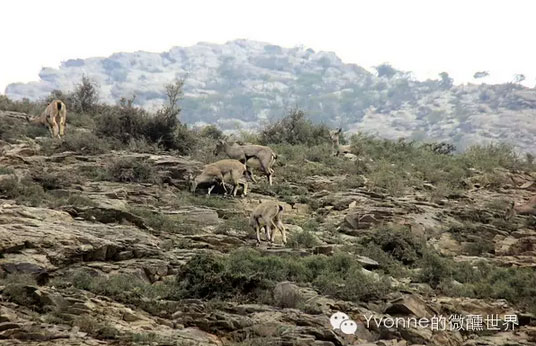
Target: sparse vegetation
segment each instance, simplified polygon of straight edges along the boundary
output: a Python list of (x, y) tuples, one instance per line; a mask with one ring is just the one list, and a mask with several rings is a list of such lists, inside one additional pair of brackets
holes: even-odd
[(147, 162), (141, 161), (135, 158), (121, 158), (111, 163), (107, 168), (107, 173), (110, 180), (114, 181), (127, 183), (138, 182), (142, 182), (153, 183), (158, 182), (158, 178), (152, 165)]
[(302, 232), (295, 233), (290, 236), (288, 241), (288, 245), (297, 248), (312, 248), (320, 243), (317, 238), (311, 231), (307, 230), (303, 230)]
[(481, 262), (476, 267), (464, 262), (458, 263), (447, 257), (442, 257), (436, 253), (428, 252), (424, 256), (421, 264), (422, 268), (419, 274), (419, 279), (430, 284), (434, 288), (440, 288), (446, 295), (484, 298), (505, 299), (530, 311), (536, 312), (536, 279), (532, 268), (503, 268)]
[[(48, 255), (49, 243), (35, 245), (33, 240), (14, 245), (6, 254), (9, 259), (43, 252), (54, 265), (60, 264), (45, 288), (59, 294), (120, 303), (170, 321), (180, 305), (213, 312), (252, 308), (247, 302), (285, 314), (293, 308), (312, 315), (325, 312), (307, 300), (311, 294), (383, 308), (388, 293), (395, 291), (484, 299), (506, 299), (515, 309), (536, 312), (534, 269), (526, 268), (500, 268), (493, 261), (503, 253), (532, 253), (532, 242), (509, 245), (535, 228), (533, 218), (520, 215), (505, 219), (505, 211), (521, 198), (504, 192), (514, 191), (515, 179), (530, 181), (535, 168), (532, 155), (520, 156), (511, 146), (499, 144), (476, 146), (460, 152), (451, 143), (426, 143), (408, 140), (393, 141), (360, 134), (350, 138), (356, 160), (333, 156), (326, 126), (314, 124), (303, 111), (295, 109), (279, 122), (265, 127), (261, 133), (239, 132), (239, 141), (268, 144), (277, 154), (273, 187), (262, 181), (250, 184), (254, 200), (268, 196), (293, 205), (282, 214), (289, 234), (287, 248), (265, 244), (258, 250), (250, 248), (255, 239), (247, 217), (256, 201), (218, 196), (193, 195), (186, 189), (188, 172), (201, 166), (198, 161), (190, 167), (173, 159), (155, 166), (145, 153), (173, 155), (186, 154), (203, 163), (213, 162), (215, 142), (225, 136), (215, 125), (191, 130), (179, 121), (182, 81), (167, 85), (167, 103), (153, 115), (137, 105), (134, 98), (122, 100), (118, 106), (101, 105), (96, 101), (75, 101), (72, 95), (56, 92), (50, 97), (66, 98), (74, 117), (64, 141), (38, 138), (17, 154), (5, 157), (9, 167), (0, 167), (0, 197), (12, 204), (41, 207), (35, 217), (31, 212), (32, 228), (46, 213), (45, 208), (55, 209), (58, 224), (64, 218), (90, 230), (101, 222), (108, 232), (91, 234), (98, 242), (75, 233), (78, 242), (72, 253)], [(108, 324), (105, 318), (91, 314), (68, 318), (59, 308), (45, 307), (36, 293), (35, 275), (9, 275), (0, 282), (4, 301), (41, 314), (39, 322), (73, 325), (94, 338), (130, 343), (165, 344), (174, 341), (151, 332), (131, 334)], [(41, 130), (10, 119), (0, 124), (0, 138), (16, 148)], [(393, 101), (411, 100), (412, 96), (402, 71), (384, 69), (382, 81), (401, 80), (388, 98)], [(30, 112), (38, 110), (38, 104), (27, 101), (13, 102), (0, 95), (0, 106)], [(206, 209), (217, 221), (181, 214), (189, 208)], [(234, 333), (232, 337), (247, 344), (258, 344), (265, 340)], [(424, 230), (407, 226), (406, 219), (413, 217), (427, 225)], [(354, 227), (345, 217), (375, 216)], [(119, 216), (98, 217), (108, 202)], [(452, 88), (448, 74), (430, 87)], [(90, 262), (96, 258), (114, 259), (108, 266)], [(464, 262), (469, 256), (478, 256), (490, 263)], [(526, 200), (532, 187), (527, 184), (521, 196)], [(277, 290), (285, 280), (292, 289), (281, 291)], [(453, 252), (463, 256), (456, 258), (442, 254)], [(61, 166), (77, 161), (72, 170)], [(196, 324), (185, 319), (185, 328)], [(442, 250), (443, 241), (453, 249)], [(31, 149), (39, 155), (38, 159), (31, 157)]]
[(232, 296), (255, 297), (261, 294), (259, 290), (270, 289), (278, 282), (287, 280), (299, 283), (311, 282), (321, 292), (342, 299), (358, 301), (370, 299), (381, 296), (390, 290), (390, 284), (384, 279), (371, 277), (361, 271), (361, 266), (352, 256), (341, 253), (328, 257), (321, 255), (312, 255), (307, 257), (279, 256), (262, 255), (251, 249), (243, 249), (232, 252), (228, 257), (216, 257), (209, 255), (201, 255), (197, 256), (184, 266), (178, 275), (178, 284), (182, 296), (200, 298), (223, 298)]
[(323, 143), (329, 142), (329, 130), (327, 126), (313, 124), (311, 120), (307, 119), (304, 111), (297, 109), (291, 109), (286, 117), (271, 125), (266, 126), (260, 133), (260, 142), (265, 145), (283, 143), (294, 145), (300, 144), (311, 145), (317, 145)]

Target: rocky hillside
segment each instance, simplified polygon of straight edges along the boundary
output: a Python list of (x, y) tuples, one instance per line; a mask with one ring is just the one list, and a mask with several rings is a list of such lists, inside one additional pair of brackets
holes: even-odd
[(354, 64), (344, 63), (332, 52), (317, 52), (302, 47), (285, 48), (265, 43), (243, 40), (235, 40), (222, 45), (202, 43), (189, 47), (175, 47), (164, 53), (135, 52), (131, 53), (117, 53), (105, 58), (73, 59), (63, 62), (59, 69), (45, 68), (39, 73), (40, 81), (28, 83), (13, 83), (6, 88), (6, 95), (17, 100), (27, 97), (33, 100), (46, 97), (55, 89), (71, 91), (85, 74), (99, 84), (101, 101), (112, 103), (124, 96), (136, 95), (136, 103), (150, 109), (162, 103), (164, 96), (164, 85), (177, 78), (186, 78), (182, 120), (191, 124), (216, 124), (222, 129), (256, 128), (264, 121), (283, 116), (289, 107), (298, 106), (304, 109), (314, 121), (342, 127), (347, 131), (361, 131), (392, 139), (401, 137), (451, 142), (461, 149), (473, 144), (501, 140), (514, 144), (522, 151), (536, 152), (533, 135), (536, 130), (536, 90), (513, 84), (489, 85), (454, 85), (446, 74), (439, 80), (415, 81), (407, 73), (388, 68), (382, 69), (379, 77)]
[[(536, 192), (536, 170), (531, 162), (520, 161), (503, 147), (475, 148), (465, 154), (445, 155), (406, 143), (364, 138), (358, 143), (359, 157), (334, 158), (328, 145), (272, 145), (279, 155), (273, 187), (260, 180), (246, 197), (204, 196), (202, 190), (196, 196), (187, 191), (187, 175), (198, 171), (204, 162), (211, 162), (215, 140), (207, 138), (204, 146), (186, 157), (153, 149), (101, 150), (100, 143), (106, 139), (83, 141), (91, 132), (71, 124), (64, 142), (35, 135), (44, 134), (26, 125), (23, 113), (0, 111), (0, 345), (402, 345), (534, 345), (536, 341), (536, 251), (535, 206), (529, 202)], [(289, 244), (283, 247), (278, 233), (275, 245), (255, 246), (254, 236), (246, 221), (250, 212), (261, 200), (283, 201)], [(366, 324), (368, 318), (431, 318), (435, 315), (444, 317), (477, 315), (484, 317), (497, 315), (498, 330), (472, 328), (465, 324), (460, 328), (439, 329)], [(341, 310), (358, 323), (355, 335), (346, 335), (330, 326), (330, 315)], [(516, 316), (515, 331), (505, 329), (506, 316)], [(511, 201), (521, 213), (511, 214)]]

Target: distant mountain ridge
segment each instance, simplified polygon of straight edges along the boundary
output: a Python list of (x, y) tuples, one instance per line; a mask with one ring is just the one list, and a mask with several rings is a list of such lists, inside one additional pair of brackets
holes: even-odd
[(64, 61), (58, 69), (42, 68), (37, 82), (9, 84), (5, 94), (14, 99), (36, 99), (45, 97), (54, 89), (69, 91), (86, 75), (99, 84), (100, 99), (113, 104), (122, 97), (135, 94), (137, 103), (147, 108), (154, 108), (163, 102), (165, 84), (177, 78), (185, 78), (185, 94), (182, 106), (181, 120), (191, 124), (213, 123), (227, 130), (242, 128), (251, 129), (258, 128), (260, 124), (283, 116), (290, 107), (297, 106), (305, 110), (314, 121), (344, 128), (348, 131), (361, 131), (389, 138), (409, 138), (449, 142), (463, 148), (471, 144), (500, 140), (515, 144), (520, 150), (535, 152), (534, 134), (536, 130), (536, 90), (511, 83), (495, 85), (466, 85), (454, 86), (447, 75), (438, 80), (416, 81), (402, 71), (393, 70), (376, 75), (355, 64), (344, 63), (334, 52), (318, 52), (302, 47), (286, 48), (267, 43), (245, 40), (235, 40), (222, 44), (201, 43), (188, 47), (175, 47), (164, 53), (137, 52), (113, 54), (106, 58), (73, 59)]

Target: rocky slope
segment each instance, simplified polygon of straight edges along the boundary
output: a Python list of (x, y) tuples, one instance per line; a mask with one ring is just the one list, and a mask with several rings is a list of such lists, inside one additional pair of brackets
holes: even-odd
[(344, 128), (348, 131), (362, 131), (393, 139), (401, 137), (451, 142), (462, 149), (472, 144), (501, 140), (516, 145), (522, 151), (536, 151), (533, 136), (535, 125), (536, 90), (515, 84), (489, 85), (453, 85), (450, 79), (419, 81), (413, 80), (408, 73), (394, 70), (379, 77), (354, 64), (346, 64), (332, 52), (317, 52), (302, 47), (285, 48), (265, 43), (243, 40), (235, 40), (222, 45), (202, 43), (189, 47), (175, 47), (164, 53), (135, 52), (131, 53), (117, 53), (105, 58), (73, 59), (63, 62), (59, 69), (45, 68), (39, 73), (40, 81), (9, 84), (5, 94), (14, 99), (29, 98), (33, 100), (46, 97), (54, 88), (70, 92), (85, 74), (99, 84), (101, 100), (112, 103), (124, 96), (136, 95), (136, 103), (151, 108), (161, 104), (164, 98), (164, 85), (177, 78), (186, 78), (182, 120), (191, 124), (213, 123), (224, 129), (257, 128), (261, 122), (283, 116), (289, 108), (297, 105), (305, 110), (313, 120)]
[[(246, 225), (249, 212), (262, 200), (277, 198), (278, 185), (289, 184), (282, 177), (282, 167), (276, 168), (274, 188), (254, 184), (252, 193), (244, 198), (191, 196), (186, 190), (186, 175), (199, 169), (201, 163), (190, 158), (164, 154), (113, 152), (97, 155), (83, 155), (73, 152), (44, 154), (43, 147), (58, 144), (43, 138), (0, 141), (0, 183), (20, 181), (29, 184), (25, 177), (47, 187), (46, 197), (58, 203), (43, 203), (31, 201), (37, 194), (26, 194), (23, 199), (0, 194), (0, 345), (226, 345), (240, 342), (244, 345), (408, 345), (419, 344), (450, 345), (534, 345), (536, 341), (536, 320), (534, 315), (520, 310), (506, 300), (451, 297), (404, 276), (388, 278), (397, 289), (376, 300), (354, 302), (323, 295), (309, 285), (279, 281), (266, 302), (245, 302), (238, 300), (168, 299), (147, 295), (144, 290), (163, 288), (167, 279), (174, 280), (183, 266), (198, 253), (228, 254), (238, 249), (255, 247), (254, 237)], [(511, 182), (495, 190), (486, 189), (477, 174), (462, 194), (434, 202), (428, 198), (433, 186), (401, 196), (374, 191), (368, 185), (350, 189), (335, 189), (343, 177), (317, 175), (303, 178), (297, 187), (306, 190), (306, 196), (318, 202), (315, 210), (310, 203), (287, 204), (285, 220), (291, 237), (302, 231), (303, 220), (321, 219), (313, 235), (319, 240), (313, 247), (301, 249), (263, 244), (258, 250), (265, 255), (322, 254), (329, 256), (384, 225), (405, 226), (413, 236), (421, 238), (438, 251), (468, 264), (480, 260), (502, 267), (536, 267), (536, 233), (527, 216), (514, 216), (515, 229), (501, 222), (503, 211), (490, 209), (490, 202), (508, 199), (523, 205), (536, 191), (535, 172), (504, 172)], [(434, 315), (447, 315), (491, 314), (520, 316), (516, 330), (487, 333), (451, 331), (435, 331), (425, 328), (366, 327), (364, 316), (429, 318)], [(120, 158), (149, 162), (164, 183), (121, 183), (96, 178), (110, 163)], [(122, 274), (129, 275), (144, 283), (125, 299), (122, 288), (113, 294), (99, 294), (97, 288), (80, 280), (115, 277)], [(343, 310), (359, 323), (355, 336), (345, 335), (330, 328), (329, 315)], [(368, 276), (385, 275), (383, 266), (373, 259), (356, 255)], [(284, 292), (305, 298), (305, 307), (282, 307), (274, 302)], [(465, 245), (477, 241), (490, 241), (492, 249), (476, 256), (469, 254)], [(447, 225), (462, 224), (469, 219), (477, 221), (479, 233), (467, 233)], [(151, 219), (155, 217), (177, 217), (180, 222), (166, 228)], [(0, 112), (0, 118), (21, 121), (19, 113)], [(86, 273), (73, 281), (66, 280), (72, 273)]]

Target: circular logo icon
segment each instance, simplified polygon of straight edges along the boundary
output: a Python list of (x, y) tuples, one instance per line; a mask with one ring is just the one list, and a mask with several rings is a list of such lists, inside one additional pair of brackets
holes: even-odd
[(339, 329), (341, 325), (342, 322), (346, 320), (349, 320), (349, 316), (346, 314), (342, 312), (335, 312), (330, 318), (330, 324), (331, 324), (333, 329)]
[(355, 334), (355, 333), (357, 329), (357, 325), (355, 321), (348, 319), (343, 321), (342, 322), (340, 325), (340, 329), (344, 334), (351, 335)]

